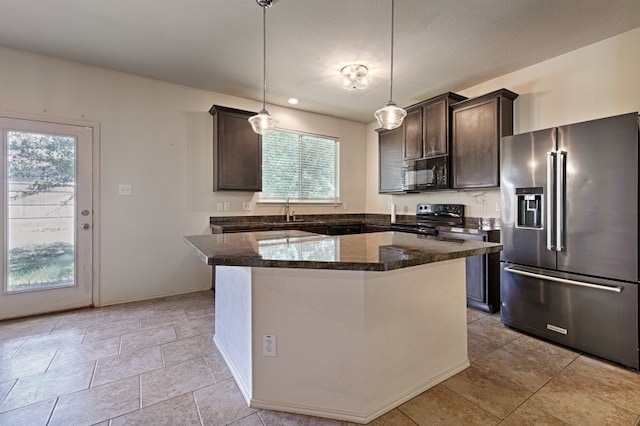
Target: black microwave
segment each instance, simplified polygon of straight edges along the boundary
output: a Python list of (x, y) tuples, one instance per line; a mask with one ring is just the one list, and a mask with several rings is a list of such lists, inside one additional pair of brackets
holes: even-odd
[(430, 158), (403, 162), (403, 190), (410, 191), (421, 191), (441, 189), (449, 189), (448, 162), (450, 157), (446, 156), (441, 156)]

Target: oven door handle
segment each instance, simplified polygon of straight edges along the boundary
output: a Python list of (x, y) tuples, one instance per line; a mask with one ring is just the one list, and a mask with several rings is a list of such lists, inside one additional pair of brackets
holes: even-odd
[(504, 271), (519, 275), (551, 281), (567, 284), (607, 291), (618, 293), (622, 292), (622, 287), (618, 286), (608, 286), (595, 284), (579, 281), (561, 278), (540, 274), (535, 273), (527, 271), (516, 269), (512, 267), (505, 267)]

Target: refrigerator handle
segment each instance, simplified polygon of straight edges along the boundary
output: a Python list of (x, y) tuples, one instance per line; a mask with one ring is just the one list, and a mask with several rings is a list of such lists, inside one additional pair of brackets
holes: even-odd
[(536, 273), (513, 268), (515, 267), (505, 267), (504, 270), (511, 273), (525, 276), (538, 279), (550, 281), (572, 285), (591, 288), (601, 290), (618, 293), (622, 292), (622, 287), (618, 286), (609, 286), (589, 283), (587, 282), (579, 281), (556, 277)]
[(555, 152), (547, 152), (547, 194), (546, 231), (547, 231), (546, 240), (547, 250), (551, 251), (556, 249), (553, 243), (553, 218), (554, 216), (553, 211), (554, 189), (553, 180), (554, 158), (556, 154)]
[(556, 187), (556, 249), (559, 252), (564, 250), (564, 243), (563, 239), (564, 233), (564, 205), (565, 195), (564, 193), (566, 173), (566, 151), (558, 150), (556, 157), (557, 162)]

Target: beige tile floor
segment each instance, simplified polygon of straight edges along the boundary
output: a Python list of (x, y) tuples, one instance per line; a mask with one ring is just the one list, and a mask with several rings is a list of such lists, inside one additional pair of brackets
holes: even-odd
[[(251, 409), (246, 406), (229, 372), (212, 342), (214, 314), (212, 291), (96, 309), (90, 309), (0, 323), (0, 425), (216, 425), (253, 426), (288, 425), (349, 425), (343, 422), (298, 415)], [(501, 326), (498, 316), (468, 310), (469, 353), (472, 364), (470, 368), (418, 396), (374, 421), (373, 425), (563, 425), (633, 425), (640, 421), (640, 374), (532, 338)]]

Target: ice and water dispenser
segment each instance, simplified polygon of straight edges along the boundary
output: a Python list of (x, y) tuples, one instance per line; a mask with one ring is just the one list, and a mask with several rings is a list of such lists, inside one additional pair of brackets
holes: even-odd
[(516, 197), (517, 209), (516, 228), (532, 229), (543, 230), (543, 222), (544, 208), (543, 204), (544, 196), (542, 187), (531, 187), (529, 188), (516, 188)]

